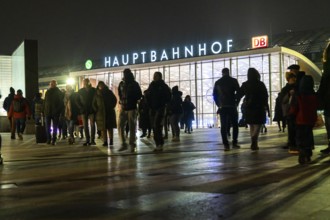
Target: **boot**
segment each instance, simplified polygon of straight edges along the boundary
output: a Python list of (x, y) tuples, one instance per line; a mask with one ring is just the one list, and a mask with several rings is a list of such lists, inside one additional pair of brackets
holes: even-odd
[(305, 150), (301, 148), (300, 148), (299, 152), (298, 163), (302, 165), (306, 163), (306, 157)]
[(255, 151), (258, 150), (259, 150), (257, 138), (253, 137), (251, 139), (251, 150)]

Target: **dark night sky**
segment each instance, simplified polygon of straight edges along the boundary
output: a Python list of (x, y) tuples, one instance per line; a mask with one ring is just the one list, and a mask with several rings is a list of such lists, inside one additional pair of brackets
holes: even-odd
[(198, 0), (92, 0), (55, 0), (15, 0), (5, 1), (0, 2), (0, 19), (1, 23), (0, 42), (0, 55), (10, 55), (24, 39), (33, 39), (38, 40), (39, 48), (39, 66), (58, 65), (70, 65), (77, 62), (84, 62), (87, 58), (100, 59), (105, 56), (114, 55), (140, 50), (171, 48), (172, 46), (217, 40), (249, 38), (260, 34), (281, 33), (289, 29), (294, 31), (326, 27), (330, 27), (330, 0)]

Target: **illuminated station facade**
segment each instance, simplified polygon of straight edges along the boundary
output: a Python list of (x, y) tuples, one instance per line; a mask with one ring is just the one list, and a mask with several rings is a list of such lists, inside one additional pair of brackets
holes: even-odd
[[(83, 78), (89, 78), (93, 86), (96, 86), (99, 81), (104, 81), (117, 95), (117, 88), (123, 77), (123, 69), (130, 68), (134, 74), (136, 81), (140, 84), (142, 91), (146, 90), (153, 79), (154, 72), (158, 71), (162, 72), (164, 81), (171, 87), (178, 85), (183, 94), (183, 98), (187, 95), (191, 95), (192, 101), (196, 105), (194, 127), (202, 128), (218, 126), (217, 112), (217, 108), (214, 103), (212, 95), (214, 83), (222, 76), (221, 70), (226, 67), (230, 69), (231, 76), (237, 79), (240, 85), (247, 80), (247, 70), (251, 67), (257, 68), (261, 75), (261, 79), (265, 84), (268, 90), (269, 96), (269, 103), (270, 109), (274, 110), (275, 100), (282, 87), (286, 84), (285, 75), (288, 66), (292, 64), (299, 64), (302, 70), (313, 77), (317, 85), (320, 80), (321, 74), (320, 70), (316, 65), (303, 55), (291, 49), (277, 46), (268, 49), (268, 36), (252, 37), (251, 49), (236, 52), (232, 51), (235, 41), (231, 40), (221, 41), (176, 47), (166, 49), (135, 52), (104, 57), (102, 60), (103, 66), (93, 67), (93, 60), (86, 61), (84, 70), (70, 72), (69, 76), (73, 78), (77, 83), (77, 90), (81, 85)], [(267, 123), (272, 123), (270, 118)]]

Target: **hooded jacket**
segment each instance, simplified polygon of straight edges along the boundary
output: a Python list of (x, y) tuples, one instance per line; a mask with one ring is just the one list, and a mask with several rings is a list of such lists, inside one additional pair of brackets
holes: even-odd
[[(27, 101), (23, 96), (19, 95), (15, 95), (13, 100), (10, 106), (8, 114), (8, 117), (12, 117), (17, 119), (20, 118), (26, 118), (27, 116), (30, 117), (31, 115), (31, 113), (29, 105)], [(14, 109), (14, 101), (17, 101), (22, 103), (22, 111), (20, 112), (15, 112)]]

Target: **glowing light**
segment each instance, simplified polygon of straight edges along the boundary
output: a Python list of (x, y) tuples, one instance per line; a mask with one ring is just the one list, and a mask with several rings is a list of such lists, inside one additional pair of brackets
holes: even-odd
[(88, 70), (92, 68), (93, 64), (91, 60), (87, 60), (85, 64), (86, 69), (88, 69)]
[(74, 85), (75, 84), (75, 80), (73, 78), (69, 78), (66, 80), (66, 84), (69, 85)]

